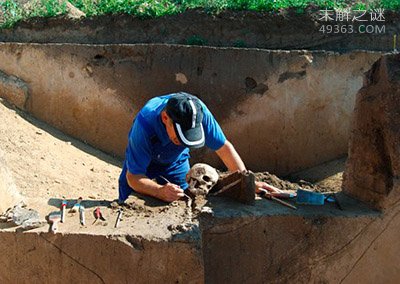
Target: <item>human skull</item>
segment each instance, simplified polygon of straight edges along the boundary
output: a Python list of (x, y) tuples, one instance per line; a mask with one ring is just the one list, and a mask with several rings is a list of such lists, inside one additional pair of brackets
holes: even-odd
[(215, 168), (203, 163), (198, 163), (193, 165), (186, 176), (186, 179), (189, 185), (189, 190), (194, 196), (201, 195), (206, 195), (218, 181), (219, 176)]

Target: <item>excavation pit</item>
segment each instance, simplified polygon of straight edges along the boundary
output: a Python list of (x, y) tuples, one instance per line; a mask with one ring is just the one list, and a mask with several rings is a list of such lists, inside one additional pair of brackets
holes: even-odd
[[(61, 278), (66, 281), (73, 281), (78, 274), (80, 281), (98, 283), (126, 283), (132, 281), (143, 283), (164, 281), (169, 282), (215, 283), (227, 281), (235, 283), (249, 282), (306, 282), (310, 279), (328, 281), (361, 279), (363, 269), (370, 269), (372, 275), (377, 279), (393, 279), (397, 272), (386, 273), (384, 278), (377, 269), (369, 266), (367, 256), (371, 254), (383, 264), (395, 261), (396, 255), (386, 254), (383, 261), (382, 251), (386, 251), (387, 239), (392, 242), (392, 249), (396, 250), (396, 241), (390, 239), (398, 224), (394, 214), (384, 215), (344, 195), (338, 194), (343, 211), (332, 204), (317, 207), (301, 206), (295, 211), (265, 199), (256, 199), (255, 206), (245, 205), (223, 197), (209, 197), (202, 214), (189, 215), (185, 200), (168, 205), (151, 198), (133, 195), (127, 200), (128, 206), (124, 208), (124, 216), (118, 228), (114, 228), (117, 210), (109, 207), (116, 196), (116, 189), (111, 186), (102, 188), (98, 184), (107, 184), (110, 175), (119, 176), (118, 160), (88, 146), (23, 113), (0, 105), (3, 122), (2, 133), (8, 133), (9, 137), (2, 136), (2, 144), (7, 150), (7, 164), (16, 184), (22, 191), (29, 207), (38, 210), (43, 218), (50, 212), (58, 209), (64, 196), (72, 203), (75, 196), (82, 196), (86, 211), (86, 226), (79, 225), (79, 216), (67, 214), (65, 224), (59, 224), (59, 234), (48, 233), (49, 225), (25, 232), (15, 232), (15, 228), (3, 228), (0, 233), (3, 256), (0, 260), (2, 269), (0, 275), (3, 282), (45, 281), (53, 282)], [(52, 169), (58, 171), (61, 166), (69, 165), (67, 161), (71, 161), (70, 176), (58, 177), (57, 183), (51, 180)], [(36, 160), (41, 160), (36, 167), (37, 179), (31, 172), (32, 182), (29, 186), (26, 182), (31, 166)], [(99, 205), (106, 221), (94, 221), (93, 211)], [(81, 184), (88, 180), (90, 191), (80, 188)], [(28, 150), (32, 152), (22, 161), (19, 157)], [(38, 153), (45, 154), (44, 159), (36, 157)], [(59, 157), (65, 151), (69, 158)], [(89, 178), (94, 176), (100, 179), (95, 182)], [(370, 251), (371, 243), (375, 249)]]
[[(9, 102), (0, 105), (0, 142), (8, 175), (8, 184), (15, 183), (16, 192), (22, 196), (29, 207), (38, 211), (42, 217), (57, 209), (65, 197), (70, 205), (81, 195), (86, 209), (86, 226), (80, 225), (78, 215), (67, 215), (66, 223), (59, 225), (59, 234), (50, 234), (48, 226), (17, 233), (15, 227), (2, 226), (0, 233), (0, 281), (5, 283), (18, 282), (64, 282), (77, 281), (95, 283), (153, 283), (160, 282), (191, 283), (338, 282), (393, 283), (400, 276), (398, 267), (400, 246), (397, 238), (400, 219), (398, 204), (381, 213), (343, 194), (337, 194), (343, 210), (331, 203), (319, 207), (301, 206), (295, 211), (265, 199), (257, 199), (254, 206), (240, 204), (227, 198), (209, 197), (201, 213), (191, 211), (183, 200), (169, 205), (136, 195), (130, 196), (119, 227), (114, 228), (118, 210), (110, 206), (117, 196), (117, 182), (129, 128), (137, 111), (151, 97), (174, 91), (186, 90), (197, 94), (204, 100), (244, 159), (249, 169), (256, 171), (268, 170), (281, 176), (289, 174), (298, 179), (313, 176), (310, 172), (301, 171), (322, 164), (322, 176), (336, 176), (324, 183), (324, 191), (337, 191), (341, 183), (341, 171), (330, 165), (337, 163), (343, 165), (350, 135), (352, 113), (357, 92), (363, 85), (363, 75), (383, 53), (370, 51), (327, 52), (323, 51), (247, 49), (190, 46), (171, 44), (93, 44), (71, 42), (48, 44), (0, 43), (0, 95)], [(210, 152), (195, 152), (193, 162), (207, 162), (217, 167), (221, 165)], [(93, 210), (99, 206), (106, 220), (94, 223)], [(234, 62), (237, 69), (227, 72), (226, 62)]]

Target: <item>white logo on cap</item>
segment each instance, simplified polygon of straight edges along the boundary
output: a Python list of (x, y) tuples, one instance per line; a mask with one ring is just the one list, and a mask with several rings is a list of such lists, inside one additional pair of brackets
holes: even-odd
[(197, 111), (197, 110), (191, 98), (189, 98), (189, 103), (192, 109), (192, 124), (191, 128), (195, 128), (196, 119)]
[(203, 144), (205, 139), (204, 134), (204, 130), (202, 124), (200, 125), (201, 133), (201, 137), (199, 140), (195, 141), (191, 141), (187, 140), (183, 133), (180, 125), (176, 123), (177, 132), (181, 139), (184, 144), (190, 146), (195, 146)]

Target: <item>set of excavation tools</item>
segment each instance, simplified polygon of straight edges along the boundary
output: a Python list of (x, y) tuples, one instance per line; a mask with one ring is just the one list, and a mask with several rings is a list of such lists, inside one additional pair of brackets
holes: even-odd
[[(67, 200), (63, 200), (61, 204), (60, 211), (55, 211), (51, 212), (48, 216), (48, 220), (51, 225), (50, 232), (55, 233), (58, 231), (58, 222), (65, 223), (66, 221), (66, 211), (68, 204)], [(70, 217), (74, 215), (75, 213), (79, 213), (79, 221), (82, 226), (86, 226), (86, 218), (85, 214), (86, 210), (82, 203), (81, 203), (83, 199), (80, 197), (77, 202), (73, 204), (68, 212)], [(102, 221), (106, 221), (100, 209), (100, 207), (96, 207), (93, 213), (95, 219), (92, 225), (96, 223), (98, 220)], [(118, 210), (118, 215), (115, 228), (116, 226), (117, 228), (119, 223), (122, 219), (122, 209)]]
[(335, 192), (327, 192), (321, 193), (303, 189), (301, 188), (297, 189), (296, 193), (287, 193), (282, 191), (280, 192), (270, 192), (265, 189), (260, 188), (260, 192), (261, 191), (260, 195), (268, 199), (272, 200), (292, 209), (297, 209), (297, 207), (285, 201), (280, 199), (290, 199), (296, 197), (296, 204), (305, 205), (323, 205), (327, 202), (328, 203), (334, 203), (339, 210), (344, 210)]

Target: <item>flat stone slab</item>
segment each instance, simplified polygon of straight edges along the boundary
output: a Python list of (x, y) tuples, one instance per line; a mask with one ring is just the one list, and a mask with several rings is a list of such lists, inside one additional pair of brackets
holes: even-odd
[(206, 205), (212, 209), (213, 217), (218, 219), (231, 218), (244, 218), (257, 217), (280, 216), (300, 216), (305, 218), (312, 217), (351, 217), (366, 216), (377, 217), (382, 214), (363, 203), (342, 193), (337, 193), (336, 195), (343, 209), (341, 210), (333, 203), (326, 203), (322, 206), (304, 205), (299, 205), (295, 203), (295, 198), (288, 201), (287, 202), (297, 207), (297, 211), (270, 200), (263, 199), (258, 197), (255, 203), (255, 206), (243, 205), (227, 198), (223, 198), (211, 197)]

